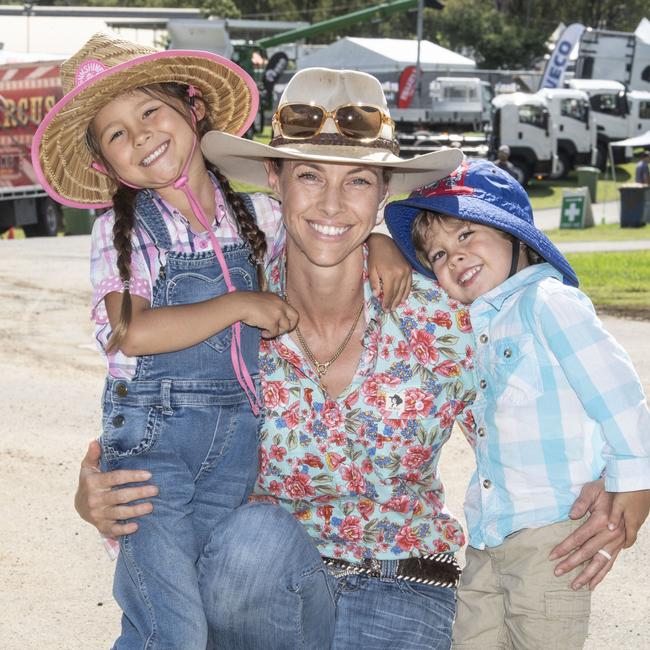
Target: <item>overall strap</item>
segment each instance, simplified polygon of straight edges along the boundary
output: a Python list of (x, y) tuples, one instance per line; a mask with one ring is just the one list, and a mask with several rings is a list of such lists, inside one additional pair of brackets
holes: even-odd
[(165, 219), (154, 199), (153, 191), (147, 189), (139, 192), (136, 201), (136, 219), (138, 224), (145, 230), (152, 240), (154, 244), (158, 249), (167, 251), (172, 248), (172, 243), (168, 228), (166, 224)]
[(242, 192), (238, 192), (237, 195), (243, 202), (248, 211), (254, 219), (257, 224), (258, 220), (253, 200), (251, 195), (247, 193)]

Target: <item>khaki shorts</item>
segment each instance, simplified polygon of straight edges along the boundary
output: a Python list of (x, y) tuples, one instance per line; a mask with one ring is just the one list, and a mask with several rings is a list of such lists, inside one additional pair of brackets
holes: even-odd
[(583, 647), (587, 635), (591, 596), (588, 586), (574, 592), (569, 585), (581, 570), (582, 566), (559, 577), (554, 576), (553, 570), (558, 561), (548, 561), (551, 549), (582, 524), (584, 520), (574, 521), (569, 520), (535, 529), (526, 529), (510, 535), (500, 546), (481, 550), (467, 547), (466, 562), (457, 594), (458, 607), (453, 630), (453, 648), (460, 650), (577, 650)]

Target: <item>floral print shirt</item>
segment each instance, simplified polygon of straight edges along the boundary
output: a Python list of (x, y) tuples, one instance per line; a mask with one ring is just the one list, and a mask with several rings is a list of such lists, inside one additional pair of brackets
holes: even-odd
[[(365, 277), (365, 317), (367, 326), (363, 340), (364, 351), (352, 382), (336, 400), (327, 396), (299, 346), (287, 335), (261, 343), (260, 367), (266, 412), (261, 435), (260, 472), (252, 499), (271, 501), (289, 509), (305, 527), (323, 556), (355, 561), (368, 557), (382, 560), (456, 551), (465, 543), (460, 523), (445, 508), (444, 488), (438, 474), (438, 461), (442, 446), (449, 438), (455, 420), (468, 432), (475, 426), (470, 406), (475, 398), (472, 337), (467, 309), (446, 295), (437, 283), (415, 274), (410, 298), (393, 313), (383, 312)], [(282, 256), (271, 266), (270, 289), (284, 296), (284, 260)]]

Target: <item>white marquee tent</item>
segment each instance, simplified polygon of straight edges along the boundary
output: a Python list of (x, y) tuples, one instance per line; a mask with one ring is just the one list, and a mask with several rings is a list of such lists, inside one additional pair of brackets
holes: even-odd
[[(402, 39), (382, 39), (345, 37), (298, 60), (297, 65), (299, 69), (314, 67), (323, 67), (342, 68), (359, 70), (374, 74), (392, 72), (400, 73), (405, 67), (416, 64), (417, 54), (417, 41)], [(475, 61), (424, 39), (421, 43), (420, 57), (421, 69), (425, 71), (438, 71), (471, 70), (476, 68)]]
[(611, 167), (611, 176), (614, 181), (616, 180), (615, 175), (615, 168), (612, 147), (616, 146), (619, 147), (643, 147), (650, 148), (650, 130), (643, 134), (618, 141), (610, 142), (609, 145), (609, 159)]

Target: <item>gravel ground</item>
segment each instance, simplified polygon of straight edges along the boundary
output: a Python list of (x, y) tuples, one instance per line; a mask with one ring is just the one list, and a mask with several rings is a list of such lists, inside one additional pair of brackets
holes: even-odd
[[(113, 566), (93, 529), (78, 518), (72, 506), (78, 467), (88, 441), (97, 435), (103, 366), (92, 342), (92, 328), (89, 319), (90, 286), (87, 277), (89, 236), (62, 238), (0, 241), (0, 494), (6, 495), (0, 502), (1, 542), (0, 557), (0, 647), (4, 650), (108, 648), (117, 634), (119, 613), (110, 593)], [(588, 650), (648, 648), (650, 633), (647, 584), (650, 579), (650, 531), (646, 528), (633, 548), (623, 553), (607, 579), (594, 593)], [(606, 317), (605, 324), (631, 354), (648, 392), (650, 388), (650, 323)], [(449, 442), (443, 456), (442, 467), (452, 509), (460, 513), (464, 488), (470, 475), (472, 458), (460, 434)]]

